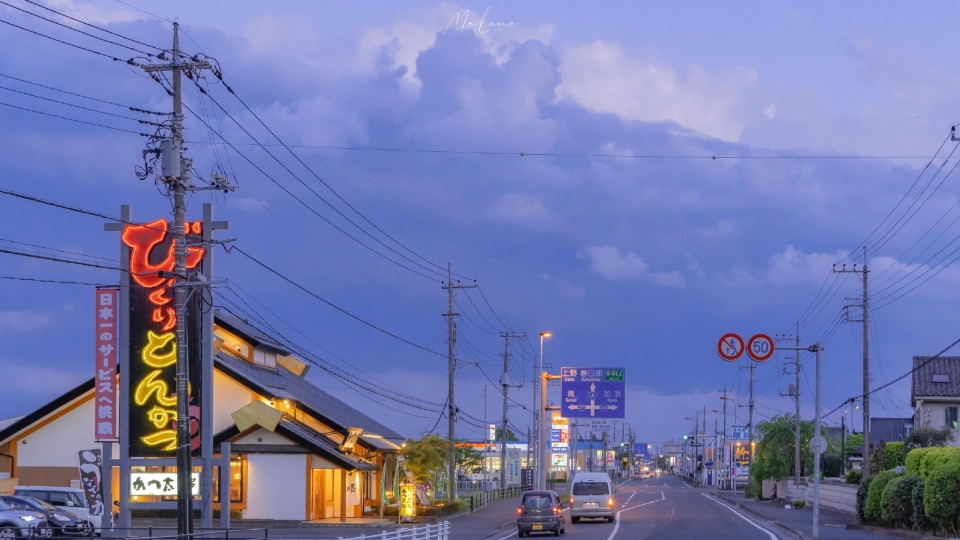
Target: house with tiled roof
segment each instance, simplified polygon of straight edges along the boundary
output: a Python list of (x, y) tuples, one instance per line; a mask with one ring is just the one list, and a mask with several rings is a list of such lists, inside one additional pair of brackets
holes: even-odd
[[(286, 346), (246, 320), (220, 309), (214, 316), (213, 424), (215, 457), (230, 442), (230, 510), (240, 511), (244, 518), (298, 520), (360, 517), (364, 511), (382, 505), (381, 492), (392, 493), (393, 459), (389, 459), (401, 446), (405, 438), (384, 424), (335, 397), (306, 378), (310, 366)], [(79, 481), (78, 452), (100, 446), (94, 442), (94, 381), (93, 377), (27, 415), (0, 425), (0, 457), (0, 478), (8, 477), (21, 485), (69, 486)], [(129, 489), (133, 501), (143, 504), (163, 501), (162, 497), (138, 495), (134, 486)], [(111, 498), (118, 500), (120, 474), (112, 474)], [(159, 467), (146, 472), (168, 472), (169, 467)], [(220, 500), (215, 500), (213, 508), (220, 509)]]
[(960, 418), (957, 413), (960, 409), (960, 357), (926, 357), (914, 357), (911, 392), (911, 401), (914, 411), (914, 426), (939, 429), (947, 427), (953, 431), (954, 435), (951, 445), (960, 446)]

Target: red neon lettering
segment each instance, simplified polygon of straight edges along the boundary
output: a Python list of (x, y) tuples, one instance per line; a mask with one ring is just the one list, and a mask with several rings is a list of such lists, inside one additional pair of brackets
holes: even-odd
[(171, 302), (173, 300), (166, 296), (167, 289), (161, 288), (151, 292), (148, 296), (148, 300), (155, 305), (163, 306)]
[[(148, 288), (153, 288), (162, 284), (166, 280), (158, 275), (162, 271), (169, 272), (173, 270), (175, 263), (175, 242), (171, 242), (166, 257), (161, 263), (154, 265), (150, 263), (150, 256), (154, 248), (166, 238), (167, 230), (167, 222), (162, 218), (146, 225), (131, 225), (126, 227), (122, 234), (122, 241), (131, 248), (130, 263), (130, 269), (133, 279), (142, 286)], [(187, 268), (195, 268), (202, 261), (204, 247), (188, 246), (187, 262)]]
[[(175, 309), (167, 307), (166, 310), (167, 321), (160, 331), (165, 332), (175, 327), (176, 325), (176, 314)], [(155, 308), (152, 313), (152, 321), (160, 323), (164, 321), (164, 317), (161, 308)]]

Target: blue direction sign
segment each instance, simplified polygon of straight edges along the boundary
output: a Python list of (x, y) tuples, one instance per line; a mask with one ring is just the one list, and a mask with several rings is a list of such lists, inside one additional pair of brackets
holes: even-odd
[(561, 393), (563, 397), (562, 416), (568, 418), (624, 418), (625, 408), (624, 368), (566, 368), (561, 368)]
[(648, 450), (648, 443), (643, 443), (635, 442), (633, 445), (633, 451), (634, 455), (640, 455), (644, 457), (644, 459), (649, 459), (650, 457)]

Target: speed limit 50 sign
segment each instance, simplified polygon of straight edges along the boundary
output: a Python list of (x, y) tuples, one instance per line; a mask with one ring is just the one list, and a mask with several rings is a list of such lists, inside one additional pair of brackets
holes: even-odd
[(756, 334), (747, 341), (746, 352), (752, 360), (759, 362), (763, 362), (771, 358), (774, 352), (775, 348), (774, 342), (771, 337), (765, 334)]

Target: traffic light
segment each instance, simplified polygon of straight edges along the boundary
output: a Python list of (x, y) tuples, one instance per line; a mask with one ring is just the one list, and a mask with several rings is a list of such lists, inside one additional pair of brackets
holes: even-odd
[(684, 440), (688, 440), (689, 439), (689, 435), (684, 435), (683, 438)]

